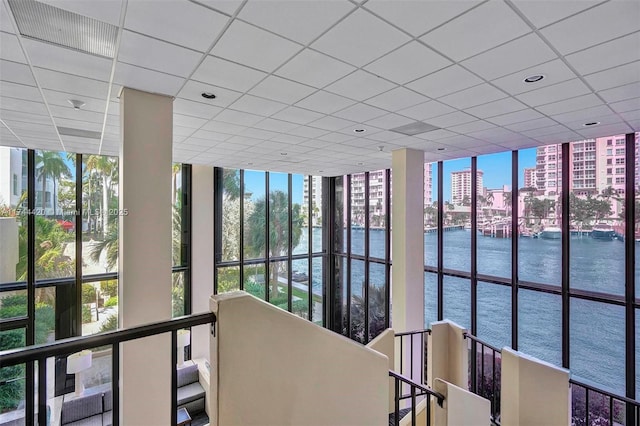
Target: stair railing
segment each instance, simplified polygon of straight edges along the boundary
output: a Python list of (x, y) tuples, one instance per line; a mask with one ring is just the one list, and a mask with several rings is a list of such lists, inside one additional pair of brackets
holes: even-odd
[[(394, 379), (394, 399), (395, 403), (394, 420), (394, 425), (399, 426), (401, 418), (401, 411), (400, 406), (402, 401), (410, 399), (411, 415), (411, 426), (417, 426), (417, 407), (418, 399), (422, 400), (426, 398), (426, 426), (431, 426), (431, 397), (435, 398), (438, 405), (442, 408), (445, 397), (441, 394), (426, 386), (417, 383), (409, 378), (390, 370), (388, 375)], [(409, 389), (408, 393), (403, 393), (403, 389)]]

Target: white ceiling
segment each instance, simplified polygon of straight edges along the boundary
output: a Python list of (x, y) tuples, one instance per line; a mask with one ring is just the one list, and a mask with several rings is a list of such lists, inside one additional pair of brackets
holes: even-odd
[[(390, 167), (392, 150), (404, 147), (425, 150), (425, 161), (435, 161), (640, 130), (640, 0), (472, 0), (323, 0), (153, 0), (46, 0), (50, 5), (119, 26), (117, 56), (113, 61), (20, 36), (7, 0), (0, 1), (0, 145), (114, 155), (119, 151), (118, 93), (122, 86), (174, 96), (174, 160), (178, 162), (309, 174), (334, 175)], [(408, 137), (388, 130), (420, 120), (442, 129)], [(58, 135), (57, 126), (102, 132), (101, 140)], [(535, 84), (523, 83), (525, 77), (542, 73), (546, 78)], [(86, 103), (78, 112), (66, 100), (79, 99)], [(216, 99), (203, 99), (201, 92), (214, 92)], [(594, 120), (602, 123), (594, 128), (582, 125)], [(353, 133), (357, 127), (367, 132)]]

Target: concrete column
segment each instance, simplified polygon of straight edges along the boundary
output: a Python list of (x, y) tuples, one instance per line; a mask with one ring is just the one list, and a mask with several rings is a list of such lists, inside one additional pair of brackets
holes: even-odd
[(424, 329), (424, 260), (423, 197), (424, 155), (423, 151), (408, 149), (400, 149), (392, 152), (392, 257), (393, 261), (392, 276), (392, 327), (397, 332), (420, 329)]
[[(200, 313), (209, 311), (209, 299), (213, 293), (214, 269), (214, 234), (213, 211), (214, 206), (213, 183), (214, 178), (213, 167), (207, 166), (194, 166), (192, 168), (192, 228), (194, 232), (192, 232), (192, 313)], [(209, 350), (209, 325), (205, 325), (192, 328), (192, 358), (204, 358), (210, 361)]]
[(468, 342), (463, 336), (465, 329), (452, 322), (447, 320), (433, 323), (432, 322), (431, 333), (428, 339), (427, 374), (428, 376), (427, 381), (428, 385), (433, 387), (436, 379), (440, 379), (450, 383), (463, 389), (467, 389), (469, 376), (468, 373), (469, 364), (468, 357)]
[[(122, 211), (119, 221), (119, 326), (126, 328), (156, 321), (169, 320), (172, 314), (171, 293), (172, 284), (171, 227), (172, 98), (124, 88), (120, 96), (122, 137), (120, 148), (120, 207)], [(171, 335), (166, 334), (122, 344), (120, 370), (120, 423), (128, 425), (166, 425), (170, 424), (171, 369)], [(151, 379), (154, 386), (149, 385)]]
[(2, 244), (0, 251), (0, 283), (8, 282), (12, 282), (16, 280), (16, 268), (19, 258), (18, 224), (15, 217), (0, 217), (0, 240)]

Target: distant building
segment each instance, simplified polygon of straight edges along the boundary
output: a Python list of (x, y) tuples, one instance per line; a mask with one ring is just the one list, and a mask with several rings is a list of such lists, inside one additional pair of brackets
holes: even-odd
[(433, 178), (432, 169), (432, 163), (426, 163), (424, 169), (424, 207), (431, 205), (432, 201)]
[(524, 168), (524, 187), (529, 188), (537, 188), (536, 179), (536, 170), (535, 166), (530, 168)]
[[(461, 171), (456, 171), (451, 173), (451, 203), (455, 205), (462, 205), (465, 198), (470, 202), (471, 198), (471, 169), (466, 169)], [(477, 192), (479, 195), (483, 194), (483, 171), (477, 169), (476, 174), (476, 184)]]
[(537, 147), (536, 160), (535, 188), (545, 195), (557, 195), (560, 191), (562, 186), (561, 179), (561, 165), (562, 157), (560, 144)]
[[(385, 201), (386, 197), (385, 170), (369, 171), (369, 213), (371, 222), (370, 226), (381, 226), (383, 222), (383, 218), (386, 214), (386, 208)], [(365, 225), (365, 216), (367, 213), (365, 210), (365, 194), (366, 190), (364, 173), (359, 173), (351, 175), (351, 215), (353, 224), (361, 225)]]
[(321, 222), (322, 214), (322, 176), (311, 176), (311, 179), (305, 175), (303, 183), (303, 208), (306, 209), (308, 205), (310, 194), (311, 196), (312, 208), (313, 210), (310, 215), (313, 219), (313, 223)]

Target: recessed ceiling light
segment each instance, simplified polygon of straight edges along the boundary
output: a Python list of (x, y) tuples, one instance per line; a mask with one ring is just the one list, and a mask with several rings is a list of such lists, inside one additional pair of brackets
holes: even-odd
[(447, 149), (443, 147), (441, 147), (436, 149), (439, 151), (444, 151)]
[(281, 152), (280, 155), (282, 156), (286, 156), (289, 154), (285, 152)]
[(208, 92), (204, 92), (200, 95), (204, 98), (207, 99), (215, 99), (216, 97), (216, 95), (212, 93)]
[(366, 129), (358, 128), (353, 130), (355, 131), (353, 132), (358, 133), (362, 133), (366, 131)]
[(325, 171), (323, 170), (318, 170), (318, 173), (322, 173)]
[(79, 110), (81, 107), (85, 105), (85, 102), (75, 99), (68, 99), (68, 102), (72, 105), (75, 110)]
[(248, 162), (247, 165), (252, 165), (255, 163), (252, 162)]
[(596, 121), (594, 122), (589, 122), (582, 125), (587, 127), (591, 126), (594, 126), (599, 124), (601, 123)]
[(542, 75), (533, 75), (524, 79), (524, 82), (527, 83), (533, 83), (541, 81), (546, 76)]
[(362, 162), (358, 162), (357, 165), (360, 166), (364, 165), (364, 163)]

